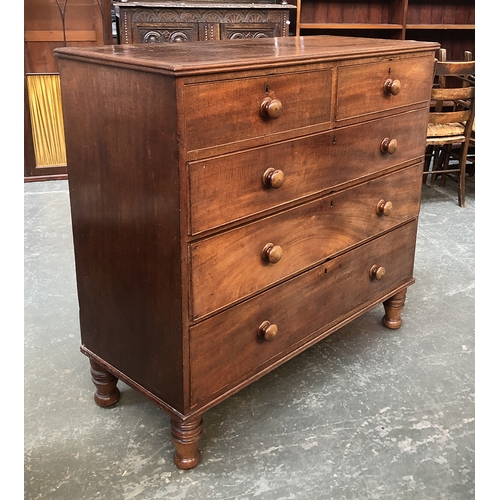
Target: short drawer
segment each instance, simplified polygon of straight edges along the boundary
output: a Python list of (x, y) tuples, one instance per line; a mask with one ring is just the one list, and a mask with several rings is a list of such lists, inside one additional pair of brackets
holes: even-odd
[(269, 38), (283, 36), (282, 33), (281, 22), (284, 23), (284, 19), (280, 22), (267, 22), (245, 23), (235, 22), (237, 23), (220, 23), (220, 39), (233, 39), (237, 37), (241, 38), (246, 37), (251, 38), (257, 36), (260, 38), (268, 37)]
[(132, 44), (145, 43), (156, 43), (197, 41), (200, 39), (199, 32), (199, 23), (187, 23), (173, 22), (169, 23), (157, 22), (138, 22), (133, 24), (132, 33)]
[(421, 157), (424, 152), (428, 108), (421, 109), (342, 128), (328, 132), (236, 153), (188, 163), (190, 218), (190, 234), (196, 234), (290, 202), (367, 176)]
[[(413, 221), (288, 281), (192, 327), (190, 331), (191, 397), (193, 407), (217, 392), (226, 391), (249, 378), (299, 347), (300, 345), (339, 323), (361, 308), (373, 304), (387, 293), (412, 279), (417, 222)], [(269, 325), (275, 325), (269, 332), (277, 327), (276, 336), (270, 341), (265, 341), (258, 329)], [(369, 275), (372, 266), (384, 267), (385, 273), (379, 281)]]
[(193, 320), (255, 293), (378, 234), (417, 216), (420, 204), (422, 164), (416, 164), (402, 170), (327, 196), (247, 225), (190, 244), (191, 274), (190, 315)]
[(331, 116), (332, 84), (332, 76), (331, 69), (314, 71), (226, 80), (207, 83), (186, 84), (183, 88), (183, 104), (185, 124), (186, 151), (198, 150), (276, 134), (280, 132), (299, 129), (307, 131), (308, 127), (324, 123), (325, 129), (329, 127)]
[(421, 102), (428, 102), (431, 88), (429, 84), (432, 80), (434, 65), (433, 59), (426, 57), (416, 57), (414, 58), (387, 60), (387, 61), (339, 67), (338, 72), (336, 114), (335, 119), (338, 121), (405, 106)]

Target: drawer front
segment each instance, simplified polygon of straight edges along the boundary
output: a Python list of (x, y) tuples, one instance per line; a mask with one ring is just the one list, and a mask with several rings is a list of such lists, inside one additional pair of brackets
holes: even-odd
[(134, 27), (133, 36), (133, 43), (157, 43), (176, 42), (199, 41), (199, 27), (198, 23), (151, 23), (149, 24), (138, 24)]
[(195, 234), (287, 203), (364, 177), (422, 156), (428, 115), (428, 108), (413, 111), (357, 125), (345, 127), (332, 131), (237, 153), (189, 163), (190, 234)]
[(430, 95), (430, 87), (434, 66), (434, 59), (426, 57), (421, 57), (355, 65), (351, 66), (342, 66), (338, 68), (338, 83), (337, 92), (336, 119), (338, 121), (409, 105), (419, 102), (428, 102)]
[(221, 23), (220, 29), (221, 35), (220, 39), (230, 39), (269, 38), (282, 36), (282, 29), (280, 23), (263, 22), (259, 23)]
[[(235, 302), (340, 252), (418, 215), (420, 200), (422, 164), (416, 165), (308, 203), (227, 232), (191, 244), (191, 283), (190, 316), (195, 319)], [(392, 210), (389, 214), (390, 203), (385, 204), (386, 215), (377, 212), (377, 206), (383, 207), (383, 201), (392, 203)]]
[[(413, 221), (366, 244), (356, 248), (303, 274), (190, 328), (191, 390), (192, 405), (196, 405), (217, 392), (225, 391), (257, 373), (308, 340), (341, 322), (358, 309), (376, 303), (377, 299), (412, 278), (417, 222)], [(259, 327), (266, 321), (278, 328), (275, 338), (268, 342), (259, 335)], [(385, 267), (385, 275), (379, 280), (370, 277), (370, 270), (373, 265)]]
[[(306, 129), (310, 126), (325, 123), (325, 129), (329, 127), (331, 111), (332, 78), (331, 69), (306, 72), (254, 77), (185, 85), (183, 92), (186, 146), (187, 152), (255, 138), (260, 138), (289, 130)], [(281, 102), (281, 114), (274, 118), (265, 116), (278, 114), (280, 107)]]

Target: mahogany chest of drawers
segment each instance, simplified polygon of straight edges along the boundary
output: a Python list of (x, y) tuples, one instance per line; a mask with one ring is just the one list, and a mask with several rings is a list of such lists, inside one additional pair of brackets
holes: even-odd
[(215, 3), (203, 0), (179, 2), (171, 1), (133, 1), (123, 0), (113, 4), (118, 20), (120, 44), (176, 42), (273, 37), (288, 36), (290, 11), (296, 7), (281, 1), (259, 0), (252, 2), (238, 0), (228, 1), (223, 0)]
[(385, 306), (384, 326), (399, 328), (407, 288), (412, 282), (428, 109), (436, 43), (320, 36), (176, 44), (136, 45), (56, 49), (60, 69), (82, 342), (81, 349), (90, 359), (96, 402), (103, 407), (118, 402), (117, 378), (134, 387), (169, 414), (177, 467), (191, 468), (197, 465), (204, 412), (381, 302)]

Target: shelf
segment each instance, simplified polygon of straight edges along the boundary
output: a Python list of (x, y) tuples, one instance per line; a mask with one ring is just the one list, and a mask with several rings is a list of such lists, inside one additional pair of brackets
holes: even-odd
[(462, 30), (475, 30), (475, 25), (471, 25), (467, 24), (463, 25), (451, 24), (410, 24), (406, 26), (407, 30)]
[(429, 24), (446, 26), (449, 25), (455, 25), (459, 26), (475, 24), (475, 4), (474, 0), (400, 0), (407, 2), (408, 6), (407, 10), (406, 21), (408, 25), (423, 24)]
[(402, 25), (392, 24), (374, 24), (352, 23), (301, 23), (300, 26), (301, 29), (332, 29), (355, 30), (357, 29), (362, 30), (366, 30), (370, 29), (377, 30), (400, 30), (404, 27)]

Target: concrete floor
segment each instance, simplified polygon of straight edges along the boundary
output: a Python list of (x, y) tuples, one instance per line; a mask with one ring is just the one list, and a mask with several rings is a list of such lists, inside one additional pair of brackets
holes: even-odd
[(445, 189), (424, 186), (414, 274), (416, 282), (408, 291), (401, 330), (391, 331), (381, 326), (382, 306), (376, 308), (205, 414), (201, 445), (202, 461), (194, 471), (180, 471), (173, 465), (168, 416), (142, 396), (119, 381), (122, 398), (116, 407), (104, 409), (95, 405), (87, 358), (79, 352), (79, 328), (67, 181), (25, 183), (25, 476), (25, 500), (46, 499), (79, 500), (230, 499), (291, 500), (398, 499), (439, 500), (471, 499), (475, 498), (475, 186), (467, 184), (467, 208), (458, 207), (455, 182), (449, 181)]

